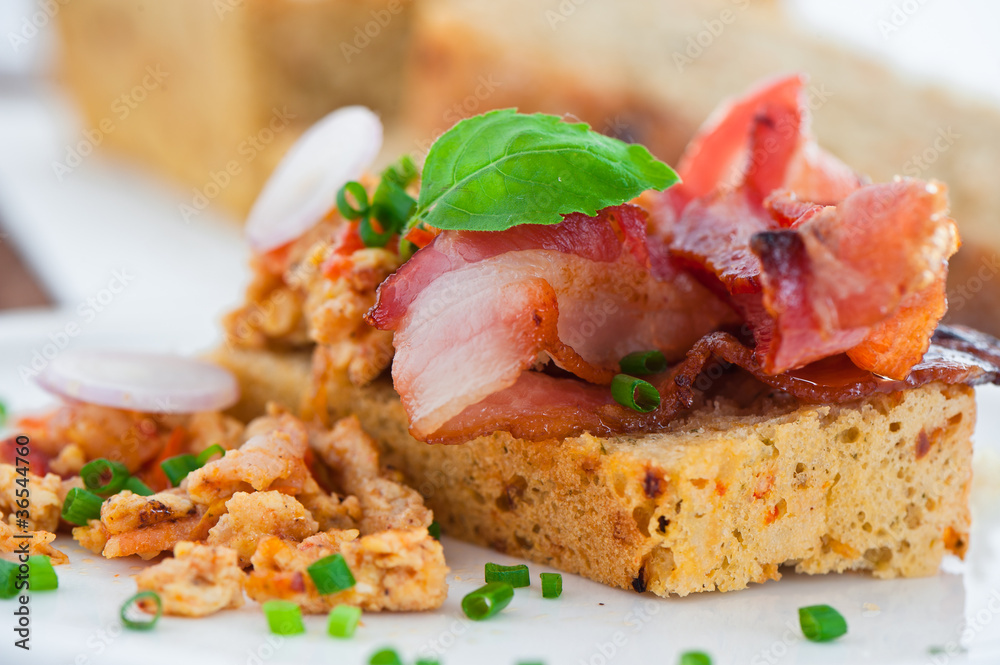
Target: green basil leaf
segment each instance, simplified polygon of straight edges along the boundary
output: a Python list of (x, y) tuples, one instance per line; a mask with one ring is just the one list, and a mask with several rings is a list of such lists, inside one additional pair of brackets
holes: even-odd
[(425, 162), (417, 209), (407, 228), (422, 222), (439, 229), (500, 231), (520, 224), (552, 224), (560, 222), (563, 214), (578, 213), (593, 215), (600, 209), (629, 201), (648, 189), (663, 190), (677, 182), (678, 177), (670, 167), (654, 158), (645, 147), (603, 136), (582, 123), (568, 123), (555, 116), (540, 114), (519, 114), (513, 109), (503, 109), (460, 121), (433, 144)]

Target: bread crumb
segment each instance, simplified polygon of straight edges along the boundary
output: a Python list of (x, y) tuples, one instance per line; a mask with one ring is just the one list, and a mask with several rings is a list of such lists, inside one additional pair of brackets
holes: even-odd
[(879, 615), (882, 612), (879, 606), (873, 603), (864, 603), (863, 608), (862, 617), (870, 617)]

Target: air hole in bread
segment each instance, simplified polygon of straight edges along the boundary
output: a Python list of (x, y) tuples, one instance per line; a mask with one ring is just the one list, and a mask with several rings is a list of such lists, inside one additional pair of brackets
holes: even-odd
[(890, 431), (891, 432), (895, 432), (893, 433), (900, 431), (900, 430), (902, 426), (900, 422), (892, 422), (889, 427)]
[(841, 432), (839, 436), (840, 441), (848, 444), (857, 442), (860, 437), (860, 431), (858, 427), (852, 427)]

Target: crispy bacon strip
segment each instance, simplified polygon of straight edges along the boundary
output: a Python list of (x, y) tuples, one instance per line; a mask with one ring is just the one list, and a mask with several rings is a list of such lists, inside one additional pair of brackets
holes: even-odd
[(610, 384), (621, 356), (636, 350), (660, 349), (671, 359), (680, 358), (697, 339), (731, 317), (730, 310), (685, 274), (673, 268), (664, 256), (654, 267), (645, 242), (646, 214), (635, 206), (620, 206), (600, 211), (596, 218), (569, 214), (562, 223), (553, 226), (523, 225), (501, 232), (444, 232), (380, 286), (378, 302), (366, 319), (381, 330), (394, 330), (393, 382), (409, 415), (413, 436), (426, 440), (463, 410), (515, 385), (527, 370), (551, 360), (554, 365), (591, 384)]
[(763, 383), (786, 392), (806, 403), (843, 403), (865, 398), (875, 393), (890, 393), (939, 381), (950, 384), (1000, 383), (1000, 341), (969, 329), (941, 327), (938, 331), (928, 352), (903, 381), (885, 379), (857, 367), (844, 355), (833, 356), (798, 370), (776, 376), (766, 373), (756, 360), (754, 351), (729, 333), (717, 332), (706, 336), (693, 347), (685, 360), (655, 382), (662, 397), (661, 407), (651, 413), (641, 414), (614, 403), (607, 388), (531, 372), (524, 373), (514, 385), (467, 408), (440, 428), (428, 441), (434, 443), (459, 443), (500, 430), (526, 440), (558, 440), (587, 432), (599, 436), (653, 432), (662, 429), (694, 404), (699, 393), (711, 383), (701, 376), (708, 366), (721, 362), (725, 368), (742, 370)]
[(845, 351), (860, 368), (903, 380), (928, 349), (931, 335), (944, 313), (947, 260), (958, 248), (957, 228), (946, 215), (947, 203), (944, 185), (909, 179), (869, 186), (838, 160), (819, 148), (808, 132), (808, 117), (800, 78), (794, 77), (768, 84), (724, 108), (692, 142), (678, 169), (687, 183), (666, 193), (657, 209), (658, 232), (669, 239), (671, 252), (739, 311), (754, 333), (758, 361), (768, 374), (778, 374)]

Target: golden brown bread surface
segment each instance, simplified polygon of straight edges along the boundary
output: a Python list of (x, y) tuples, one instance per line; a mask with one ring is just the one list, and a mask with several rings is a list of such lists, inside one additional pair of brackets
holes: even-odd
[[(387, 381), (362, 389), (330, 389), (331, 413), (355, 412), (380, 445), (386, 462), (401, 470), (410, 484), (422, 493), (449, 535), (548, 564), (614, 586), (682, 595), (702, 590), (733, 590), (780, 576), (779, 566), (789, 565), (806, 574), (866, 570), (879, 577), (933, 575), (946, 551), (963, 554), (968, 541), (971, 443), (976, 408), (972, 388), (939, 384), (843, 406), (814, 406), (775, 401), (763, 415), (742, 414), (726, 404), (702, 409), (666, 432), (648, 436), (601, 439), (587, 435), (559, 442), (527, 443), (500, 432), (459, 446), (430, 446), (409, 437), (404, 411)], [(267, 398), (298, 407), (309, 385), (308, 356), (222, 349), (213, 358), (236, 373), (245, 391), (238, 414), (245, 417), (259, 412)]]

